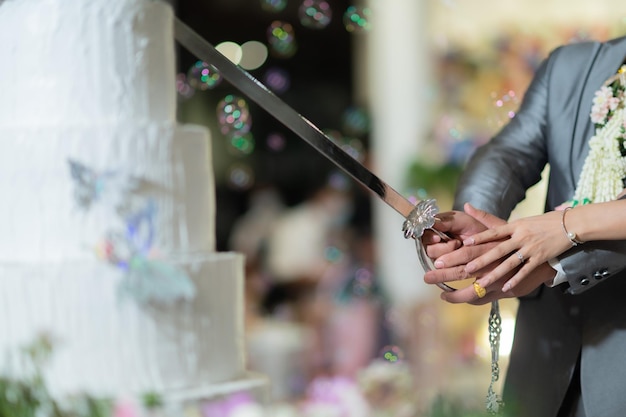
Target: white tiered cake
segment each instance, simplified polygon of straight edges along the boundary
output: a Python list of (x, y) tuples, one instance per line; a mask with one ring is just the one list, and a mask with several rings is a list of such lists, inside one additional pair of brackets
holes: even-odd
[[(42, 331), (58, 342), (45, 377), (54, 393), (88, 392), (94, 395), (120, 396), (150, 391), (181, 396), (217, 393), (224, 383), (245, 379), (243, 327), (243, 256), (235, 253), (216, 253), (214, 188), (208, 129), (195, 126), (181, 126), (176, 123), (175, 59), (172, 6), (156, 0), (5, 0), (0, 5), (0, 192), (6, 198), (0, 207), (0, 360), (8, 352), (32, 341)], [(4, 367), (19, 374), (19, 363), (10, 363)]]

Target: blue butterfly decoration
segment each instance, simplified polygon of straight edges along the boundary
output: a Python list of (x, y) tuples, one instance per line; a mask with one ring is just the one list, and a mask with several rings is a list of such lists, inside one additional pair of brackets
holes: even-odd
[(192, 299), (195, 295), (195, 286), (184, 270), (176, 265), (160, 260), (151, 256), (154, 246), (154, 239), (155, 233), (153, 221), (156, 213), (156, 206), (152, 200), (147, 200), (146, 204), (136, 212), (129, 213), (126, 219), (125, 242), (130, 249), (130, 255), (126, 263), (118, 265), (127, 272), (120, 288), (121, 292), (130, 295), (142, 304), (151, 301), (165, 303), (171, 303), (181, 299)]
[(74, 192), (75, 199), (80, 207), (85, 209), (89, 209), (93, 203), (100, 199), (104, 191), (107, 180), (113, 178), (115, 174), (111, 172), (99, 173), (72, 159), (68, 160), (70, 168), (70, 173), (75, 185)]
[(180, 300), (190, 300), (194, 298), (196, 293), (196, 287), (183, 269), (170, 263), (157, 260), (151, 260), (141, 257), (133, 257), (131, 261), (124, 280), (122, 280), (118, 289), (121, 295), (131, 297), (139, 303), (144, 305), (153, 303), (164, 304), (172, 304)]
[(114, 171), (109, 171), (99, 172), (75, 160), (68, 159), (70, 174), (74, 184), (74, 198), (80, 208), (85, 210), (89, 210), (93, 204), (101, 202), (120, 209), (128, 199), (130, 195), (136, 192), (139, 187), (139, 181), (135, 178), (123, 175)]
[(185, 270), (171, 263), (154, 257), (155, 232), (154, 219), (157, 214), (157, 207), (153, 199), (138, 195), (137, 188), (138, 181), (129, 177), (124, 177), (112, 171), (99, 173), (76, 161), (69, 160), (70, 173), (75, 185), (74, 196), (80, 207), (87, 210), (96, 203), (113, 205), (122, 221), (123, 230), (109, 230), (103, 241), (98, 245), (101, 258), (123, 271), (125, 276), (121, 281), (118, 290), (123, 295), (131, 297), (141, 304), (147, 304), (153, 302), (170, 304), (182, 299), (189, 300), (195, 296), (195, 286)]

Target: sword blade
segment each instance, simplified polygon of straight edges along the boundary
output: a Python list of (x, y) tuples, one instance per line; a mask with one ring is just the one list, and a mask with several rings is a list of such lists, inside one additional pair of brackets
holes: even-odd
[(264, 85), (247, 72), (232, 62), (217, 50), (207, 41), (176, 17), (174, 23), (174, 32), (176, 40), (190, 52), (200, 59), (215, 67), (220, 75), (258, 105), (332, 162), (380, 198), (404, 217), (408, 218), (415, 206), (408, 200), (347, 153), (311, 122), (301, 115), (279, 98)]

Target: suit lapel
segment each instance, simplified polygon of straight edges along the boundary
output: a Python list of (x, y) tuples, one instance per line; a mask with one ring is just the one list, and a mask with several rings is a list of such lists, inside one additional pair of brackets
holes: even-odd
[(595, 129), (590, 119), (590, 113), (595, 93), (608, 78), (615, 74), (623, 62), (626, 56), (626, 36), (607, 43), (598, 44), (599, 48), (595, 56), (590, 65), (584, 87), (581, 93), (576, 121), (573, 134), (573, 140), (571, 160), (572, 177), (576, 179), (576, 183), (589, 150), (588, 147), (588, 140), (595, 134)]

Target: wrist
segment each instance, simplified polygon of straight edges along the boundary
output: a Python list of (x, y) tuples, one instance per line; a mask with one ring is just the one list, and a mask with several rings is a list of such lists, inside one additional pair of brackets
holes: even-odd
[[(584, 243), (584, 242), (580, 237), (575, 230), (574, 225), (575, 222), (571, 221), (573, 216), (572, 217), (573, 207), (566, 207), (562, 212), (561, 223), (562, 229), (566, 238), (570, 241), (571, 246), (574, 247)], [(570, 221), (566, 226), (566, 218)], [(566, 216), (566, 215), (570, 212), (570, 216)]]

